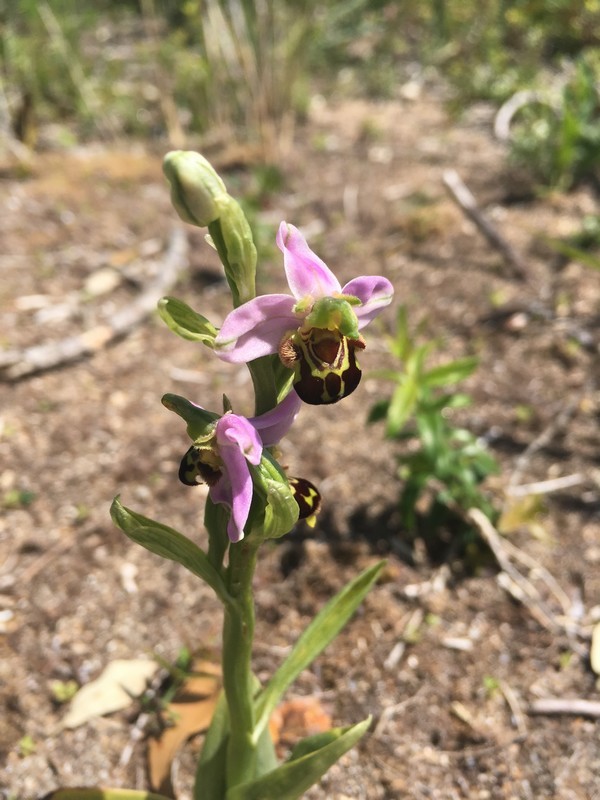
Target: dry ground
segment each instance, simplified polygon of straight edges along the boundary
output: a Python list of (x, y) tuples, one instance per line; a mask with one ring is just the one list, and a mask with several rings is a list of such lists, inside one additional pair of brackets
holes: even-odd
[[(492, 140), (486, 109), (459, 123), (450, 122), (436, 98), (426, 94), (416, 101), (317, 105), (285, 170), (286, 187), (263, 208), (260, 221), (276, 225), (283, 218), (304, 228), (316, 250), (344, 278), (379, 272), (390, 278), (413, 323), (425, 320), (426, 331), (441, 340), (443, 358), (478, 353), (482, 363), (467, 387), (475, 402), (462, 421), (489, 439), (503, 471), (491, 487), (499, 499), (526, 447), (546, 430), (546, 443), (525, 462), (521, 483), (580, 473), (582, 484), (547, 496), (537, 525), (511, 533), (512, 541), (555, 576), (588, 626), (600, 616), (600, 543), (598, 469), (597, 319), (600, 291), (597, 271), (574, 264), (560, 265), (543, 239), (575, 231), (584, 213), (597, 212), (596, 199), (586, 191), (537, 199), (519, 193), (521, 181), (507, 170), (504, 150)], [(365, 428), (366, 410), (388, 387), (367, 375), (357, 393), (334, 408), (305, 408), (283, 449), (291, 470), (320, 484), (326, 508), (314, 533), (299, 529), (263, 553), (256, 580), (257, 623), (256, 672), (265, 679), (325, 600), (366, 565), (387, 554), (386, 577), (338, 639), (294, 685), (291, 696), (314, 695), (340, 725), (374, 714), (374, 730), (310, 794), (310, 798), (353, 798), (587, 800), (600, 797), (600, 722), (580, 716), (528, 716), (529, 703), (540, 697), (600, 699), (585, 640), (548, 630), (499, 585), (494, 567), (469, 575), (453, 569), (448, 577), (418, 549), (411, 564), (393, 510), (398, 496), (393, 447), (384, 442), (380, 428)], [(129, 542), (110, 522), (108, 506), (117, 492), (129, 506), (204, 540), (201, 492), (177, 483), (177, 463), (188, 445), (181, 421), (161, 408), (160, 395), (172, 390), (216, 409), (225, 390), (239, 412), (250, 412), (250, 385), (245, 372), (216, 362), (201, 347), (180, 341), (152, 316), (130, 335), (86, 360), (13, 383), (0, 383), (0, 694), (0, 797), (31, 800), (61, 785), (99, 784), (145, 788), (143, 742), (124, 766), (119, 760), (134, 727), (135, 711), (96, 719), (70, 732), (58, 727), (65, 709), (52, 700), (51, 681), (72, 679), (84, 685), (114, 659), (158, 655), (173, 661), (182, 645), (218, 652), (220, 613), (214, 598), (178, 566), (163, 562)], [(52, 341), (90, 328), (126, 306), (151, 278), (175, 220), (157, 153), (130, 147), (41, 154), (29, 178), (3, 177), (0, 191), (2, 348), (7, 349)], [(518, 281), (447, 196), (440, 177), (447, 166), (457, 169), (485, 209), (527, 262), (527, 281)], [(172, 292), (217, 322), (228, 309), (226, 286), (201, 232), (189, 229), (190, 265)], [(366, 371), (391, 363), (376, 329), (371, 331), (361, 363)], [(276, 251), (264, 261), (262, 290), (285, 289)], [(185, 782), (197, 739), (181, 757), (175, 779), (182, 800), (190, 796)], [(243, 170), (225, 176), (232, 193), (249, 179)], [(394, 311), (389, 309), (379, 331), (393, 327)], [(417, 635), (405, 634), (420, 619)]]

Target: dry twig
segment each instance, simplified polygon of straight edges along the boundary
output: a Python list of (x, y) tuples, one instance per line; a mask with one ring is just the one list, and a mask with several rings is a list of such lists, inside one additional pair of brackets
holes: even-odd
[(510, 497), (525, 497), (531, 495), (547, 494), (580, 485), (586, 481), (586, 477), (580, 473), (573, 473), (573, 474), (516, 486), (512, 484), (508, 486), (506, 492)]
[(476, 199), (455, 170), (445, 170), (442, 177), (443, 183), (452, 198), (466, 215), (476, 226), (486, 239), (502, 256), (505, 262), (511, 269), (514, 277), (520, 280), (526, 280), (526, 270), (524, 262), (521, 257), (495, 227), (479, 208), (477, 204)]
[(520, 737), (525, 738), (527, 734), (527, 727), (526, 718), (522, 710), (521, 705), (516, 694), (510, 685), (506, 681), (500, 680), (499, 687), (508, 705), (511, 712), (515, 727), (516, 727)]
[(528, 710), (530, 714), (541, 714), (548, 715), (559, 714), (574, 715), (600, 718), (600, 701), (593, 701), (580, 698), (539, 698), (531, 703)]

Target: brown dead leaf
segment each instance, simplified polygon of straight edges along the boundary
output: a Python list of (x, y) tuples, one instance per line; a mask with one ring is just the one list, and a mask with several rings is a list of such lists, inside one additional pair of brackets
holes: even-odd
[(185, 681), (175, 700), (166, 707), (166, 713), (173, 722), (172, 726), (165, 729), (159, 739), (150, 739), (148, 747), (148, 764), (150, 788), (168, 796), (174, 796), (171, 780), (171, 766), (178, 750), (188, 738), (207, 729), (212, 719), (221, 687), (220, 670), (217, 666), (208, 662), (199, 662), (194, 665), (195, 674)]
[(272, 714), (269, 727), (274, 744), (289, 747), (293, 746), (304, 737), (309, 736), (329, 730), (332, 726), (332, 720), (330, 714), (324, 709), (319, 700), (313, 697), (303, 697), (289, 700), (281, 704)]

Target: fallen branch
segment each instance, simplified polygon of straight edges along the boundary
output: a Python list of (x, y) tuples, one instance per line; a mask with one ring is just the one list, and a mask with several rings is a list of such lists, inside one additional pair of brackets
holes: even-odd
[(579, 698), (541, 698), (531, 703), (528, 710), (529, 714), (540, 714), (547, 715), (562, 714), (600, 718), (600, 701), (592, 701)]
[(156, 276), (142, 293), (124, 308), (119, 311), (106, 323), (97, 325), (83, 333), (60, 340), (23, 349), (0, 352), (0, 379), (7, 381), (16, 381), (40, 372), (56, 368), (94, 354), (116, 340), (122, 338), (136, 328), (147, 316), (155, 310), (159, 300), (176, 282), (180, 274), (187, 266), (187, 240), (184, 230), (180, 227), (176, 227), (171, 234), (167, 251), (163, 261), (156, 272)]
[(486, 239), (502, 256), (505, 262), (511, 267), (513, 277), (526, 281), (526, 270), (525, 265), (521, 257), (499, 232), (479, 208), (475, 198), (455, 170), (444, 170), (442, 177), (443, 183), (452, 198), (466, 215), (476, 226)]

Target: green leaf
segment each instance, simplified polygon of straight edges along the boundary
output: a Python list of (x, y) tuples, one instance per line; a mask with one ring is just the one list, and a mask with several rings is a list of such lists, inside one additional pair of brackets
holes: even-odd
[(328, 732), (325, 736), (311, 738), (308, 742), (298, 744), (295, 756), (274, 770), (252, 781), (231, 788), (226, 795), (226, 800), (297, 800), (324, 775), (327, 770), (352, 747), (357, 743), (367, 730), (371, 722), (370, 717), (360, 723)]
[(263, 731), (258, 741), (256, 751), (257, 755), (256, 768), (256, 774), (260, 776), (272, 771), (279, 766), (276, 753), (269, 726), (267, 726)]
[(386, 562), (382, 560), (364, 571), (347, 585), (333, 598), (328, 602), (300, 636), (291, 652), (283, 663), (257, 698), (255, 716), (257, 721), (254, 733), (255, 741), (261, 735), (273, 711), (284, 693), (302, 670), (309, 666), (312, 662), (338, 634), (355, 611), (378, 578)]
[(416, 376), (411, 374), (406, 376), (402, 383), (394, 390), (389, 405), (387, 416), (386, 435), (390, 437), (397, 436), (414, 411), (418, 400), (419, 388)]
[(371, 370), (367, 373), (369, 378), (379, 379), (392, 381), (395, 383), (399, 383), (403, 377), (403, 371), (396, 369), (385, 369), (381, 369)]
[(422, 375), (422, 381), (425, 386), (432, 387), (446, 386), (455, 384), (463, 380), (474, 372), (478, 364), (478, 359), (475, 357), (466, 357), (431, 369), (426, 372)]
[(133, 541), (141, 545), (151, 552), (160, 556), (178, 563), (197, 576), (203, 579), (215, 592), (224, 604), (230, 604), (232, 600), (219, 573), (209, 561), (205, 553), (192, 541), (176, 530), (138, 514), (123, 506), (117, 496), (113, 501), (110, 511), (114, 523)]
[(226, 776), (227, 748), (229, 733), (229, 720), (226, 699), (224, 693), (222, 692), (217, 704), (211, 723), (205, 737), (200, 758), (197, 764), (193, 794), (194, 800), (222, 800), (226, 791)]
[(572, 260), (594, 269), (600, 270), (600, 258), (596, 255), (587, 252), (583, 249), (573, 246), (559, 240), (545, 239), (545, 242), (556, 251), (561, 254)]
[(386, 399), (383, 399), (376, 402), (369, 411), (367, 419), (368, 424), (379, 422), (387, 417), (390, 401)]
[(327, 730), (302, 739), (293, 748), (288, 760), (291, 761), (302, 758), (307, 755), (323, 748), (340, 738), (343, 734), (350, 726), (342, 728), (340, 727)]
[(163, 795), (141, 790), (115, 789), (94, 788), (68, 788), (56, 790), (44, 796), (41, 800), (171, 800)]
[(406, 306), (400, 306), (397, 313), (396, 332), (394, 338), (390, 340), (389, 346), (392, 354), (402, 361), (407, 361), (412, 352), (413, 347), (408, 326), (408, 318)]
[(158, 311), (161, 318), (174, 333), (187, 340), (194, 341), (199, 341), (210, 347), (214, 347), (214, 340), (217, 334), (217, 328), (204, 317), (192, 309), (182, 301), (172, 297), (163, 297), (158, 304)]
[[(229, 734), (229, 722), (227, 706), (225, 695), (221, 693), (209, 728), (206, 734), (196, 771), (193, 794), (194, 800), (223, 800), (226, 794), (227, 752)], [(257, 774), (261, 775), (271, 771), (277, 767), (277, 760), (269, 729), (267, 726), (257, 744)], [(254, 685), (257, 690), (260, 685), (258, 679), (254, 677)]]

